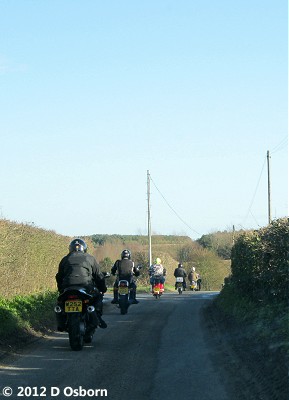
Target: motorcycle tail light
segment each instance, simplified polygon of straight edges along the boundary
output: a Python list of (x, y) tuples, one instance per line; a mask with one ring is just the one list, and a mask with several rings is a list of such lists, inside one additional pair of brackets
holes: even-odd
[(70, 295), (66, 298), (69, 299), (78, 299), (78, 296), (76, 295)]

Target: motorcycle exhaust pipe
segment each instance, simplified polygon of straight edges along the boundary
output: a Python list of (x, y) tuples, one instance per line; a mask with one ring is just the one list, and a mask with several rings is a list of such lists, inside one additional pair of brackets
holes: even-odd
[(54, 309), (55, 313), (57, 313), (58, 314), (62, 312), (62, 310), (60, 306), (58, 304), (57, 307), (56, 305)]
[(87, 309), (88, 314), (89, 313), (93, 313), (95, 311), (95, 307), (93, 306), (88, 306)]

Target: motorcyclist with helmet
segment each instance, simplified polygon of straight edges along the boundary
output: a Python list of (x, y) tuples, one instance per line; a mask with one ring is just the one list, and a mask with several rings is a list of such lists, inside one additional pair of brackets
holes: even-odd
[(136, 280), (133, 278), (140, 275), (140, 271), (138, 267), (136, 267), (134, 263), (131, 259), (131, 252), (126, 249), (121, 252), (121, 259), (116, 260), (116, 261), (111, 269), (112, 276), (117, 274), (116, 282), (115, 280), (113, 291), (114, 299), (110, 302), (113, 304), (118, 304), (118, 284), (120, 280), (128, 280), (130, 289), (130, 295), (129, 299), (132, 304), (137, 304), (140, 302), (136, 298)]
[[(186, 282), (185, 278), (187, 277), (187, 274), (182, 264), (183, 263), (179, 263), (177, 268), (176, 268), (174, 272), (174, 276), (177, 278), (178, 277), (182, 277), (183, 279), (183, 289), (186, 290)], [(175, 289), (177, 289), (176, 283), (175, 285)]]
[(188, 278), (191, 285), (192, 285), (193, 281), (197, 283), (197, 289), (200, 290), (201, 290), (201, 282), (202, 280), (200, 274), (197, 273), (195, 267), (192, 267), (188, 275)]
[[(57, 286), (60, 293), (62, 293), (67, 287), (80, 287), (86, 289), (88, 293), (93, 295), (95, 298), (94, 304), (95, 308), (95, 314), (92, 312), (93, 324), (95, 327), (106, 328), (107, 326), (106, 322), (102, 319), (102, 304), (103, 294), (107, 291), (104, 276), (100, 270), (100, 267), (95, 258), (91, 255), (87, 253), (87, 245), (85, 241), (79, 238), (77, 238), (72, 240), (69, 246), (69, 252), (60, 262), (56, 278)], [(61, 315), (57, 315), (58, 319), (58, 329), (61, 330), (63, 322), (61, 319)]]
[(188, 275), (188, 277), (190, 284), (192, 284), (192, 280), (193, 281), (197, 282), (197, 273), (195, 271), (195, 267), (192, 267)]

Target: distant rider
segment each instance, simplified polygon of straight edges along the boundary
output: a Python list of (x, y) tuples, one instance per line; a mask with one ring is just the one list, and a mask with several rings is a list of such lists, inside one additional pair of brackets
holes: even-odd
[(188, 278), (191, 285), (193, 281), (197, 282), (198, 276), (198, 275), (195, 271), (195, 267), (192, 267), (188, 275)]
[(199, 290), (201, 290), (201, 280), (202, 282), (201, 276), (197, 273), (196, 272), (195, 267), (192, 267), (188, 275), (188, 278), (191, 286), (193, 281), (196, 282), (198, 291)]
[(121, 259), (117, 260), (114, 264), (111, 270), (112, 275), (118, 275), (116, 280), (114, 284), (113, 294), (115, 298), (110, 302), (113, 304), (118, 304), (118, 284), (120, 280), (126, 280), (129, 282), (130, 292), (130, 299), (132, 304), (137, 304), (140, 302), (136, 298), (136, 287), (137, 289), (136, 282), (134, 276), (139, 276), (140, 274), (139, 268), (135, 266), (134, 262), (131, 259), (131, 252), (126, 249), (121, 252)]
[(197, 287), (199, 292), (201, 289), (201, 284), (202, 282), (201, 275), (197, 273)]
[(155, 260), (154, 264), (149, 267), (149, 271), (150, 283), (153, 288), (153, 286), (155, 281), (157, 278), (160, 282), (160, 284), (164, 285), (166, 277), (166, 269), (162, 264), (162, 263), (161, 259), (157, 257)]
[[(95, 298), (94, 304), (96, 312), (92, 316), (95, 327), (106, 328), (108, 324), (101, 318), (102, 314), (102, 303), (103, 295), (107, 290), (103, 274), (101, 273), (99, 265), (94, 257), (87, 253), (87, 245), (85, 241), (79, 238), (72, 240), (69, 246), (69, 252), (60, 262), (56, 278), (58, 289), (60, 293), (65, 289), (72, 286), (86, 289), (88, 293), (93, 295)], [(63, 321), (61, 319), (62, 314), (58, 315), (59, 320), (57, 321), (59, 330), (62, 330)]]
[[(183, 289), (186, 290), (186, 281), (185, 279), (187, 276), (186, 272), (182, 264), (180, 262), (174, 272), (174, 277), (182, 277), (183, 279), (183, 283), (182, 281), (183, 287)], [(175, 285), (175, 289), (177, 289), (176, 283)]]

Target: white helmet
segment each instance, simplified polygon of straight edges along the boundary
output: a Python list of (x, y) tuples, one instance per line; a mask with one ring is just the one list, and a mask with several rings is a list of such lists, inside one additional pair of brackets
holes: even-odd
[(195, 271), (195, 267), (192, 267), (192, 270)]

